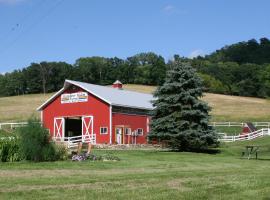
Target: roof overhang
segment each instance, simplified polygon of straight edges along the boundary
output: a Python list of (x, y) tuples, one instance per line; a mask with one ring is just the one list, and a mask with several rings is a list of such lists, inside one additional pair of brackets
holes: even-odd
[(86, 91), (101, 99), (102, 100), (111, 105), (111, 103), (107, 100), (94, 93), (93, 92), (88, 90), (88, 89), (83, 87), (75, 82), (70, 80), (65, 80), (64, 87), (57, 92), (51, 97), (43, 104), (39, 107), (38, 106), (37, 111), (41, 111), (49, 104), (53, 101), (60, 95), (68, 88), (72, 85), (74, 85), (81, 88)]
[(36, 109), (38, 110), (36, 111), (42, 111), (46, 106), (52, 102), (59, 96), (68, 88), (72, 85), (74, 85), (81, 88), (86, 91), (97, 97), (110, 105), (115, 106), (128, 107), (138, 109), (151, 110), (153, 109), (140, 107), (131, 106), (116, 104), (112, 104), (109, 100), (105, 99), (102, 97), (96, 94), (92, 91), (87, 88), (86, 88), (79, 84), (75, 81), (69, 80), (65, 80), (64, 87), (57, 92), (44, 103)]

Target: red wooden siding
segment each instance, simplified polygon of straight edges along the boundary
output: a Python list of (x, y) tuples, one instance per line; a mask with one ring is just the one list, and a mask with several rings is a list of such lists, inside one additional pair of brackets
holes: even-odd
[[(122, 114), (118, 113), (113, 113), (112, 116), (112, 142), (115, 143), (116, 139), (116, 127), (130, 127), (132, 132), (138, 129), (138, 128), (142, 128), (143, 130), (143, 135), (141, 136), (137, 136), (136, 139), (136, 143), (139, 144), (143, 144), (147, 143), (147, 129), (148, 131), (147, 125), (149, 116), (135, 115)], [(123, 142), (126, 144), (131, 144), (132, 142), (132, 137), (124, 134)]]
[[(45, 107), (42, 113), (42, 115), (44, 126), (50, 130), (51, 136), (53, 136), (54, 130), (54, 117), (64, 117), (87, 116), (93, 116), (93, 120), (94, 126), (93, 130), (96, 135), (96, 143), (110, 143), (110, 106), (98, 98), (88, 93), (88, 102), (69, 103), (61, 104), (61, 95), (52, 102)], [(100, 135), (100, 127), (108, 127), (108, 134)], [(78, 88), (74, 90), (67, 89), (64, 93), (71, 93), (85, 91), (79, 88)]]

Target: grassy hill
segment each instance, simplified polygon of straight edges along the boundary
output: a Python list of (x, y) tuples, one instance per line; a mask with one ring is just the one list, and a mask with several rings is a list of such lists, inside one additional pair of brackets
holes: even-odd
[[(245, 97), (231, 96), (215, 94), (205, 93), (205, 96), (203, 98), (212, 108), (212, 121), (270, 121), (270, 100), (264, 99)], [(39, 117), (40, 114), (35, 110), (40, 105), (53, 94), (45, 94), (47, 95), (40, 94), (26, 95), (22, 96), (8, 97), (0, 98), (0, 122), (15, 121), (23, 121), (33, 115), (34, 116)], [(124, 89), (146, 93), (152, 93), (156, 87), (152, 86), (136, 85), (132, 85), (128, 84), (124, 85)]]
[[(6, 163), (1, 163), (0, 178), (0, 199), (95, 199), (191, 199), (269, 199), (270, 193), (269, 181), (270, 177), (269, 171), (270, 149), (270, 136), (255, 139), (255, 140), (221, 144), (221, 153), (215, 154), (209, 154), (182, 152), (171, 152), (149, 150), (145, 151), (139, 150), (118, 151), (93, 149), (94, 154), (100, 155), (106, 153), (110, 153), (120, 158), (120, 162), (93, 162), (89, 161), (81, 162), (62, 161), (37, 163), (24, 162)], [(205, 94), (204, 98), (213, 108), (212, 112), (215, 120), (237, 121), (252, 120), (267, 120), (270, 106), (269, 100), (241, 97), (235, 97), (213, 94)], [(39, 116), (35, 109), (53, 94), (46, 95), (29, 95), (14, 97), (0, 98), (0, 121), (23, 120), (32, 115)], [(242, 159), (241, 154), (246, 145), (259, 145), (259, 159)], [(144, 92), (152, 92), (155, 88), (150, 86), (126, 85), (126, 89)], [(0, 131), (0, 136), (7, 134)]]

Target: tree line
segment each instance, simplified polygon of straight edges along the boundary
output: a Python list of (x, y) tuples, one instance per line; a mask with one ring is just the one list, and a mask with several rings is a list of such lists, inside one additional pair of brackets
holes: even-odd
[(0, 75), (0, 96), (7, 96), (40, 93), (54, 92), (62, 88), (65, 79), (69, 79), (96, 84), (107, 85), (111, 84), (117, 79), (125, 83), (152, 85), (160, 85), (164, 83), (166, 73), (170, 68), (172, 62), (177, 60), (188, 62), (197, 70), (198, 75), (202, 78), (204, 86), (204, 91), (209, 92), (234, 95), (260, 97), (266, 98), (270, 96), (270, 41), (266, 38), (262, 38), (258, 41), (253, 39), (246, 42), (240, 42), (232, 45), (226, 46), (204, 57), (200, 56), (192, 59), (175, 55), (172, 60), (165, 61), (163, 57), (152, 52), (142, 53), (123, 59), (115, 57), (114, 58), (96, 57), (85, 57), (77, 59), (75, 63), (71, 64), (64, 62), (50, 62), (32, 63), (26, 67), (6, 74)]
[(20, 70), (16, 70), (12, 72), (0, 76), (0, 96), (7, 96), (27, 94), (38, 93), (43, 93), (54, 92), (62, 88), (65, 79), (69, 79), (96, 84), (105, 85), (111, 84), (118, 79), (125, 83), (129, 83), (151, 85), (158, 85), (163, 83), (166, 72), (166, 64), (164, 58), (153, 53), (143, 53), (124, 59), (117, 58), (91, 57), (80, 58), (72, 65), (65, 62), (49, 62), (33, 63), (29, 66)]
[(261, 97), (265, 98), (270, 96), (270, 40), (266, 38), (261, 38), (258, 42), (254, 39), (245, 42), (241, 42), (228, 46), (226, 46), (219, 50), (211, 54), (204, 57), (197, 57), (191, 61), (193, 65), (201, 75), (204, 81), (205, 88), (210, 92), (234, 95), (244, 96)]

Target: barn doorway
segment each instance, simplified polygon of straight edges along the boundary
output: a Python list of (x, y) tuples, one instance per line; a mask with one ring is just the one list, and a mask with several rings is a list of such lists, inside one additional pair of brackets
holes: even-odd
[(69, 117), (65, 118), (65, 137), (70, 137), (81, 136), (82, 134), (82, 118), (80, 117)]

